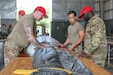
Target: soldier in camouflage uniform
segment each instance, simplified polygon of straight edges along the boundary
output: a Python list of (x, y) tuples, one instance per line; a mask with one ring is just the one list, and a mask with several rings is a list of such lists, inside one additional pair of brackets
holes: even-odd
[[(23, 49), (24, 48), (18, 45), (14, 42), (10, 40), (7, 38), (7, 41), (5, 42), (4, 49), (4, 59), (5, 67), (12, 59), (16, 58)], [(13, 31), (12, 30), (15, 26), (17, 22), (17, 20), (15, 23), (11, 25), (10, 23), (8, 30), (8, 34), (11, 35), (9, 34)], [(25, 14), (25, 11), (24, 10), (20, 10), (18, 13), (19, 19), (23, 17), (22, 16), (26, 15)], [(8, 35), (8, 37), (9, 37), (9, 36)]]
[(36, 39), (35, 35), (35, 31), (36, 27), (35, 29), (36, 25), (35, 22), (36, 20), (39, 21), (43, 19), (43, 17), (46, 17), (47, 18), (46, 12), (45, 8), (44, 8), (40, 6), (36, 7), (36, 8), (32, 14), (29, 14), (24, 16), (17, 22), (12, 31), (10, 34), (11, 35), (8, 35), (6, 42), (5, 40), (4, 51), (4, 62), (6, 67), (9, 63), (11, 61), (17, 57), (19, 55), (20, 51), (21, 51), (27, 47), (28, 47), (28, 46), (30, 43), (37, 48), (44, 48), (45, 46), (39, 43), (40, 42)]
[(8, 35), (11, 33), (12, 29), (12, 24), (9, 24), (9, 26), (7, 30), (8, 31)]
[(6, 30), (6, 24), (2, 24), (2, 37), (4, 40), (7, 36), (7, 30), (6, 32), (7, 28)]
[(91, 7), (89, 6), (85, 6), (81, 11), (79, 18), (83, 18), (87, 23), (86, 24), (86, 32), (84, 42), (84, 52), (81, 53), (81, 56), (86, 56), (95, 63), (101, 66), (102, 67), (104, 67), (107, 54), (107, 45), (106, 32), (106, 28), (104, 23), (103, 20), (98, 17), (99, 16), (94, 15), (94, 14)]

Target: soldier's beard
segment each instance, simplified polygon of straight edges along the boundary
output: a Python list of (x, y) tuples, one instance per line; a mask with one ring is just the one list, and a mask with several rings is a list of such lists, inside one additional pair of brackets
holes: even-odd
[(89, 20), (89, 18), (85, 18), (86, 24)]
[(84, 19), (87, 23), (88, 22), (90, 18), (91, 17), (87, 14), (84, 15)]
[(84, 14), (84, 19), (87, 23), (93, 15), (91, 12), (88, 12)]

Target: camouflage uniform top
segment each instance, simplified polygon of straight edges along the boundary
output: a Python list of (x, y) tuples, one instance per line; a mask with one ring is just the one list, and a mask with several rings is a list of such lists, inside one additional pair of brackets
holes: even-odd
[(86, 28), (86, 32), (84, 42), (84, 52), (85, 52), (90, 56), (89, 59), (90, 59), (94, 62), (101, 65), (102, 63), (102, 67), (105, 63), (105, 61), (107, 54), (107, 45), (106, 32), (106, 28), (104, 23), (102, 19), (101, 19), (97, 16), (93, 16), (88, 22)]

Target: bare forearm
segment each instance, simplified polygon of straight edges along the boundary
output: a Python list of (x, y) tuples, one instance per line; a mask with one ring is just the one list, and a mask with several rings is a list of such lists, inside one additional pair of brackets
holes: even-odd
[(35, 39), (31, 39), (33, 40), (29, 40), (31, 44), (35, 46), (36, 48), (40, 48), (41, 46), (41, 44)]
[(66, 46), (69, 42), (69, 38), (67, 36), (66, 42), (65, 40), (64, 46)]
[(82, 43), (83, 39), (80, 39), (73, 44), (72, 45), (74, 48), (78, 46), (78, 45)]
[(81, 44), (84, 39), (84, 31), (79, 31), (78, 36), (79, 34), (79, 38), (72, 46), (73, 48), (77, 47), (80, 43)]
[(25, 30), (27, 34), (28, 39), (30, 42), (32, 44), (37, 48), (41, 47), (41, 45), (35, 37), (33, 33), (33, 28), (31, 27), (26, 27)]

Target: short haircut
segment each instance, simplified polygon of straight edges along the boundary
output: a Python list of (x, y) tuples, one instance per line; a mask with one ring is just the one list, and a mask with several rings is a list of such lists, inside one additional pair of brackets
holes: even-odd
[(74, 11), (70, 11), (69, 10), (68, 15), (73, 14), (75, 15), (73, 16), (76, 16), (76, 12)]

